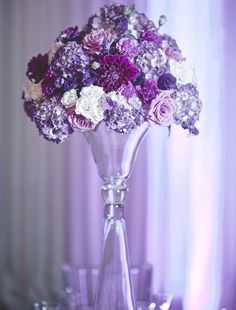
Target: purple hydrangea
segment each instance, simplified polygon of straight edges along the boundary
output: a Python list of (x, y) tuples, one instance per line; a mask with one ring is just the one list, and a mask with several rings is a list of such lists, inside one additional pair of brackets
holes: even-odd
[(166, 55), (170, 58), (172, 58), (176, 60), (176, 61), (180, 61), (184, 60), (183, 55), (182, 57), (181, 51), (178, 46), (175, 39), (174, 39), (170, 36), (166, 34), (165, 34), (163, 35), (162, 36), (162, 47), (165, 51)]
[(176, 87), (176, 79), (172, 74), (167, 72), (167, 73), (162, 74), (158, 79), (157, 83), (158, 87), (160, 90), (164, 90), (175, 89)]
[(125, 17), (123, 16), (115, 20), (116, 31), (118, 35), (121, 35), (128, 30), (128, 19)]
[(34, 119), (39, 131), (39, 133), (43, 135), (45, 139), (56, 143), (60, 143), (67, 139), (69, 135), (73, 133), (73, 129), (69, 123), (67, 114), (64, 108), (60, 102), (58, 98), (55, 97), (50, 100), (42, 103), (36, 113)]
[(139, 48), (139, 53), (137, 57), (135, 59), (135, 63), (144, 74), (146, 79), (150, 79), (157, 80), (161, 74), (162, 75), (165, 72), (169, 70), (169, 67), (165, 53), (159, 48), (157, 48), (155, 43), (148, 41), (144, 41), (140, 43)]
[(132, 63), (131, 63), (129, 59), (121, 55), (106, 55), (101, 59), (100, 63), (100, 67), (97, 71), (99, 77), (98, 82), (98, 86), (103, 87), (105, 92), (117, 91), (123, 84), (126, 85), (135, 78), (138, 71), (137, 67)]
[(145, 119), (145, 113), (143, 109), (142, 108), (138, 110), (133, 108), (132, 109), (128, 109), (121, 105), (120, 107), (117, 103), (113, 103), (113, 106), (109, 109), (105, 110), (104, 115), (104, 121), (107, 127), (117, 132), (122, 134), (126, 134), (130, 132), (130, 131), (143, 123)]
[(132, 20), (136, 20), (135, 26), (136, 30), (138, 33), (139, 34), (138, 37), (140, 37), (143, 32), (145, 32), (150, 31), (158, 33), (158, 29), (157, 28), (153, 22), (149, 20), (145, 14), (134, 11), (130, 16), (130, 17)]
[(48, 54), (43, 54), (45, 55), (38, 54), (38, 55), (34, 57), (29, 61), (26, 73), (27, 77), (33, 82), (35, 83), (39, 83), (44, 77), (44, 76), (48, 69)]
[(61, 69), (64, 73), (68, 73), (66, 72), (71, 69), (75, 71), (77, 70), (82, 71), (89, 65), (91, 61), (91, 57), (86, 54), (83, 49), (81, 45), (73, 41), (69, 42), (57, 52), (53, 59), (51, 66), (52, 70), (56, 70)]
[(56, 41), (65, 44), (70, 41), (78, 41), (80, 37), (80, 32), (78, 30), (78, 26), (74, 26), (76, 27), (70, 27), (60, 33), (61, 34), (57, 37)]
[(32, 101), (34, 100), (30, 101), (24, 101), (24, 110), (26, 114), (31, 120), (32, 121), (34, 121), (36, 113), (40, 105), (41, 104), (36, 101)]
[(172, 98), (175, 100), (176, 108), (177, 106), (176, 111), (174, 115), (174, 120), (177, 125), (181, 125), (183, 129), (188, 129), (191, 134), (196, 135), (198, 134), (198, 130), (195, 126), (196, 121), (200, 120), (199, 119), (199, 115), (202, 107), (202, 103), (199, 98), (198, 92), (195, 86), (194, 85), (189, 83), (190, 84), (183, 85), (177, 90), (172, 94)]

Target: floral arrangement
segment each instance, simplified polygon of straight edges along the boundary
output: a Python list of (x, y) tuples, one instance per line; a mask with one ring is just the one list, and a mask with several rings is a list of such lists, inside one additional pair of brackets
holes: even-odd
[(47, 54), (35, 56), (29, 61), (26, 74), (27, 81), (23, 91), (24, 107), (26, 113), (36, 125), (40, 134), (49, 141), (60, 143), (75, 131), (95, 130), (100, 122), (104, 122), (107, 127), (117, 132), (125, 134), (145, 122), (150, 124), (170, 127), (173, 124), (181, 125), (183, 129), (187, 129), (190, 134), (197, 135), (199, 130), (195, 127), (202, 106), (196, 86), (196, 76), (194, 71), (187, 63), (174, 39), (168, 35), (159, 33), (160, 28), (166, 21), (165, 16), (161, 16), (157, 27), (143, 14), (138, 12), (134, 5), (128, 6), (117, 4), (103, 6), (95, 15), (89, 18), (85, 26), (80, 31), (77, 27), (71, 27), (60, 33)]

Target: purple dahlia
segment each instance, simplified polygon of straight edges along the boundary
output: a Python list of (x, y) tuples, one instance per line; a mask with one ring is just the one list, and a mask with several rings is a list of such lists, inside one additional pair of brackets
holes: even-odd
[(35, 83), (39, 83), (43, 78), (48, 69), (48, 54), (43, 54), (45, 55), (38, 54), (38, 55), (34, 57), (29, 61), (26, 73), (27, 77), (33, 82)]
[(103, 87), (105, 92), (117, 91), (122, 85), (126, 85), (136, 77), (138, 69), (129, 59), (121, 55), (106, 55), (101, 59), (100, 63), (100, 67), (97, 71), (99, 77), (98, 82), (98, 86)]

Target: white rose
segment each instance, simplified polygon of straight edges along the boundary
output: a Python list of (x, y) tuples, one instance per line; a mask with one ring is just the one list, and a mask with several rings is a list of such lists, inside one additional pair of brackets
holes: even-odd
[(77, 93), (75, 89), (71, 89), (71, 90), (64, 93), (62, 98), (61, 101), (63, 105), (67, 108), (74, 106), (76, 103), (76, 102), (78, 99)]
[(100, 122), (103, 118), (104, 111), (102, 106), (101, 99), (104, 93), (103, 89), (100, 87), (95, 86), (91, 85), (92, 86), (82, 88), (81, 93), (81, 97), (77, 99), (75, 113), (78, 114), (82, 115), (86, 118), (90, 120), (94, 124), (96, 124)]
[(77, 114), (83, 115), (86, 118), (90, 120), (91, 120), (92, 123), (95, 124), (99, 123), (103, 118), (103, 109), (101, 103), (96, 101), (91, 101), (90, 99), (86, 99), (82, 97), (81, 97), (77, 100), (75, 112)]
[(83, 87), (80, 93), (81, 97), (90, 98), (99, 98), (99, 100), (104, 93), (103, 89), (104, 88), (100, 87), (97, 86), (92, 85), (88, 87)]
[(41, 82), (36, 84), (37, 83), (34, 83), (29, 80), (27, 80), (26, 85), (25, 84), (23, 91), (24, 89), (24, 95), (26, 100), (40, 100), (43, 96), (41, 84)]
[(169, 62), (170, 67), (170, 71), (172, 75), (176, 77), (177, 81), (177, 84), (185, 84), (190, 83), (196, 86), (197, 84), (197, 79), (196, 74), (193, 68), (185, 62), (178, 62), (173, 59), (172, 58)]

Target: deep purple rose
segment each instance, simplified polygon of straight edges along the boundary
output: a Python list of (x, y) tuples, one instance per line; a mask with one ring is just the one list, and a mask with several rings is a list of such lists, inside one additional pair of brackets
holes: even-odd
[(44, 55), (39, 54), (35, 57), (34, 57), (29, 61), (27, 70), (26, 74), (29, 79), (33, 82), (35, 83), (39, 83), (43, 78), (48, 69), (48, 54), (44, 54)]
[(158, 87), (160, 90), (164, 90), (175, 89), (176, 87), (176, 79), (172, 74), (168, 73), (163, 73), (165, 74), (162, 74), (159, 78), (157, 83)]
[(135, 78), (138, 71), (138, 68), (127, 58), (121, 55), (106, 55), (101, 59), (100, 63), (100, 67), (97, 72), (99, 76), (98, 82), (98, 86), (103, 87), (105, 92), (117, 91), (123, 84), (126, 85)]

